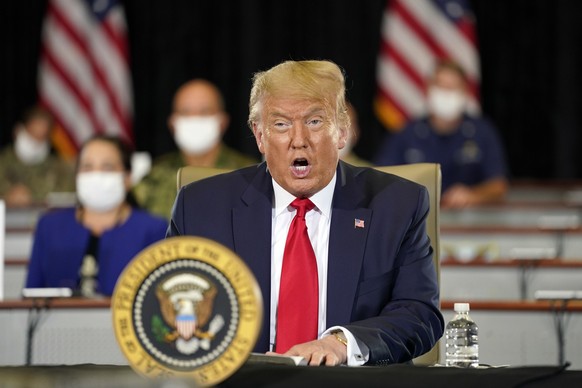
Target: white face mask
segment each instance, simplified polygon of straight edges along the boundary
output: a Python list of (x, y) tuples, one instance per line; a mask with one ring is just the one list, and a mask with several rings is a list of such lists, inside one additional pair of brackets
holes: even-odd
[(176, 119), (174, 125), (175, 133), (174, 138), (179, 148), (183, 151), (189, 154), (202, 154), (208, 151), (220, 141), (220, 121), (219, 116), (190, 116), (186, 117), (182, 116)]
[(466, 100), (464, 93), (454, 90), (449, 90), (437, 87), (431, 87), (428, 92), (428, 98), (427, 102), (429, 111), (436, 116), (445, 120), (453, 120), (460, 117), (465, 110)]
[(49, 143), (47, 142), (40, 142), (30, 135), (23, 125), (17, 131), (14, 147), (15, 152), (19, 160), (25, 164), (30, 165), (39, 164), (46, 160), (50, 150)]
[(124, 180), (124, 173), (120, 172), (109, 172), (93, 171), (91, 172), (83, 172), (77, 174), (76, 181), (77, 196), (82, 205), (88, 209), (98, 212), (105, 212), (113, 209), (118, 206), (124, 201), (126, 194)]

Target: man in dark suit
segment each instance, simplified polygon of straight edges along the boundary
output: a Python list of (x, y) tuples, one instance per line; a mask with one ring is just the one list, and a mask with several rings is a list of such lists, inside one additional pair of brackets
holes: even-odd
[[(196, 235), (213, 239), (235, 251), (251, 268), (261, 287), (264, 303), (264, 323), (255, 351), (274, 351), (305, 357), (311, 365), (362, 364), (374, 365), (405, 362), (430, 350), (443, 333), (443, 319), (438, 309), (438, 288), (429, 239), (425, 230), (425, 220), (429, 209), (427, 192), (424, 187), (398, 177), (368, 168), (355, 167), (339, 161), (339, 149), (344, 148), (349, 120), (346, 108), (344, 78), (339, 66), (327, 61), (289, 61), (255, 75), (250, 98), (249, 122), (261, 153), (265, 156), (265, 163), (193, 183), (181, 190), (175, 203), (168, 235)], [(286, 238), (296, 210), (290, 205), (295, 198), (309, 198), (316, 207), (305, 214), (309, 237), (317, 264), (317, 334), (308, 340), (282, 350), (276, 343), (288, 333), (278, 333), (284, 272), (287, 248)], [(305, 279), (300, 274), (291, 283), (301, 283)], [(297, 326), (308, 319), (301, 312)], [(299, 307), (308, 305), (308, 301), (296, 300)]]

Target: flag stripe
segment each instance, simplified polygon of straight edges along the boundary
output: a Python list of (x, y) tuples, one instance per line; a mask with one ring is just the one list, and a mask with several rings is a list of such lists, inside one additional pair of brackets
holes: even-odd
[(411, 62), (404, 58), (405, 54), (404, 52), (394, 47), (390, 42), (385, 45), (385, 54), (390, 58), (403, 74), (405, 76), (409, 79), (409, 81), (414, 83), (418, 89), (422, 89), (424, 86), (424, 79), (423, 74), (413, 67)]
[(119, 136), (133, 144), (131, 77), (129, 70), (129, 60), (124, 12), (117, 0), (101, 0), (97, 2), (73, 0), (49, 0), (43, 30), (43, 45), (39, 67), (39, 98), (53, 113), (69, 139), (73, 141), (77, 148), (88, 138), (94, 134), (103, 133)]
[[(106, 97), (105, 103), (110, 107), (104, 114), (113, 114), (120, 123), (120, 128), (125, 132), (124, 135), (130, 138), (129, 129), (129, 125), (123, 111), (129, 108), (128, 98), (125, 94), (123, 90), (125, 86), (122, 78), (128, 77), (123, 70), (125, 65), (116, 60), (120, 58), (116, 56), (105, 56), (94, 56), (93, 67), (98, 86)], [(103, 36), (100, 32), (94, 34), (94, 42), (96, 52), (103, 52), (107, 50), (108, 42), (104, 41)], [(104, 116), (105, 118), (110, 116)]]
[[(71, 42), (75, 44), (78, 50), (81, 51), (87, 61), (90, 59), (90, 52), (87, 47), (83, 37), (88, 32), (86, 26), (83, 26), (84, 20), (78, 20), (83, 18), (79, 11), (78, 7), (71, 6), (70, 8), (62, 4), (62, 1), (49, 2), (48, 16), (46, 17), (53, 20), (53, 24), (49, 25), (53, 27), (57, 26), (63, 29), (63, 32)], [(49, 29), (48, 34), (45, 40), (53, 34), (53, 31)], [(59, 40), (54, 39), (57, 45)], [(73, 4), (78, 4), (77, 2), (73, 2)]]
[[(387, 28), (383, 35), (386, 39), (383, 39), (385, 46), (393, 48), (391, 52), (386, 53), (387, 56), (398, 55), (399, 62), (404, 62), (408, 63), (410, 67), (415, 69), (415, 76), (420, 86), (424, 85), (424, 79), (431, 71), (433, 64), (433, 53), (430, 47), (427, 46), (406, 23), (396, 11), (387, 16)], [(396, 35), (394, 34), (399, 34), (399, 39), (388, 39), (388, 37)]]
[[(102, 133), (104, 128), (106, 128), (105, 123), (111, 113), (99, 108), (99, 101), (103, 101), (101, 95), (106, 84), (103, 76), (98, 69), (95, 58), (91, 51), (92, 42), (83, 41), (82, 39), (90, 34), (95, 35), (99, 31), (98, 29), (93, 32), (89, 25), (81, 25), (83, 9), (79, 9), (80, 3), (76, 2), (71, 8), (62, 0), (56, 2), (53, 8), (56, 18), (68, 34), (67, 35), (76, 46), (84, 55), (86, 63), (81, 60), (74, 62), (68, 62), (70, 67), (76, 64), (86, 65), (81, 67), (81, 74), (79, 74), (78, 82), (87, 81), (93, 83), (85, 91), (89, 94), (93, 94), (94, 98), (87, 106), (87, 111), (92, 118), (95, 133)], [(94, 118), (100, 109), (100, 121)], [(72, 17), (68, 18), (68, 11), (72, 11)], [(109, 98), (112, 98), (113, 93), (109, 93)], [(100, 50), (97, 52), (107, 52), (107, 50)], [(68, 70), (74, 72), (73, 68)], [(97, 105), (93, 105), (97, 100)], [(114, 130), (112, 134), (116, 134)]]
[(394, 102), (407, 116), (411, 114), (416, 114), (423, 111), (424, 101), (424, 97), (423, 90), (416, 88), (413, 82), (410, 81), (393, 60), (389, 61), (382, 59), (380, 69), (380, 82), (385, 94), (391, 97), (390, 100)]
[(122, 58), (125, 63), (129, 63), (129, 58), (127, 42), (125, 38), (126, 32), (125, 25), (123, 19), (123, 14), (120, 8), (112, 10), (110, 18), (104, 21), (103, 25), (103, 29), (104, 33), (108, 36), (113, 45), (118, 51), (118, 55)]
[[(410, 3), (405, 0), (394, 0), (394, 10), (408, 26), (417, 36), (432, 52), (432, 56), (443, 57), (447, 55), (442, 48), (438, 44), (434, 38), (435, 38), (419, 18), (420, 15), (414, 13), (414, 11), (409, 11), (406, 5)], [(421, 3), (424, 0), (416, 0), (415, 2)]]
[(414, 117), (425, 113), (424, 94), (427, 80), (433, 70), (435, 62), (439, 59), (451, 59), (457, 62), (463, 67), (467, 74), (469, 93), (468, 110), (474, 112), (478, 111), (479, 68), (474, 29), (474, 20), (468, 8), (468, 2), (459, 0), (388, 0), (383, 16), (381, 35), (382, 44), (379, 54), (377, 71), (378, 87), (378, 95), (375, 107), (379, 118), (388, 129), (397, 130), (407, 121)]
[(451, 24), (447, 17), (435, 6), (433, 0), (423, 0), (419, 1), (406, 1), (405, 5), (407, 9), (415, 14), (421, 24), (426, 27), (428, 32), (434, 37), (435, 43), (442, 51), (446, 57), (451, 58), (460, 63), (467, 73), (470, 78), (478, 78), (478, 70), (476, 50), (473, 44), (465, 39), (465, 34), (460, 34), (456, 24)]
[(43, 64), (40, 69), (45, 73), (41, 81), (40, 87), (47, 90), (41, 95), (41, 99), (44, 103), (52, 112), (61, 126), (65, 123), (75, 123), (75, 131), (67, 131), (68, 135), (74, 140), (76, 147), (93, 134), (93, 126), (85, 111), (78, 105), (78, 100), (69, 93), (68, 89), (64, 86), (60, 77), (56, 76), (50, 67)]
[(62, 23), (58, 23), (51, 17), (47, 22), (47, 27), (51, 29), (51, 34), (47, 35), (44, 45), (41, 49), (41, 57), (43, 60), (45, 55), (51, 55), (54, 63), (58, 62), (59, 66), (73, 78), (78, 86), (79, 90), (82, 90), (83, 94), (88, 94), (91, 89), (91, 80), (88, 76), (90, 73), (90, 65), (86, 59), (87, 57), (80, 46), (73, 40), (71, 35), (63, 30), (68, 27)]
[(45, 62), (45, 66), (51, 67), (54, 76), (60, 80), (62, 85), (61, 89), (67, 89), (69, 94), (73, 96), (80, 108), (85, 112), (89, 113), (88, 118), (94, 128), (98, 128), (95, 117), (92, 113), (91, 107), (92, 103), (87, 99), (87, 95), (81, 89), (78, 83), (73, 80), (71, 76), (72, 72), (68, 72), (60, 65), (65, 62), (58, 63), (56, 59), (52, 55), (51, 51), (43, 50), (42, 55)]

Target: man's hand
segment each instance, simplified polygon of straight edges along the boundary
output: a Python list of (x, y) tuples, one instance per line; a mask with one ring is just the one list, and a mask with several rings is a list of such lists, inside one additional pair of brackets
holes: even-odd
[[(282, 355), (287, 356), (301, 356), (307, 361), (308, 365), (315, 366), (322, 365), (333, 366), (347, 363), (347, 347), (339, 341), (332, 334), (321, 339), (312, 341), (306, 343), (295, 345)], [(266, 354), (273, 354), (275, 353), (269, 352)]]
[(464, 185), (460, 184), (456, 184), (451, 187), (445, 192), (443, 193), (441, 201), (441, 207), (446, 208), (463, 208), (475, 204), (475, 197), (473, 191), (468, 187)]
[(442, 194), (441, 203), (441, 208), (462, 208), (490, 203), (499, 202), (504, 198), (508, 189), (508, 181), (504, 178), (494, 178), (479, 184), (471, 187), (461, 184), (455, 184)]
[(12, 207), (26, 207), (32, 205), (32, 194), (30, 189), (26, 186), (22, 184), (16, 184), (11, 187), (5, 195), (5, 199), (7, 206)]

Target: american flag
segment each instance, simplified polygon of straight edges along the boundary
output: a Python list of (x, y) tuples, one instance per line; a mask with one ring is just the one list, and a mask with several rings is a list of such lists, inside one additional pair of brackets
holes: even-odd
[(375, 103), (375, 110), (381, 122), (390, 130), (398, 130), (410, 119), (425, 113), (425, 82), (438, 59), (447, 59), (455, 61), (463, 67), (469, 80), (470, 95), (468, 105), (468, 111), (479, 112), (478, 95), (480, 74), (473, 15), (470, 9), (468, 0), (389, 0), (384, 13), (381, 32), (381, 47), (377, 66), (378, 93)]
[(39, 67), (39, 96), (41, 104), (47, 107), (54, 115), (58, 124), (56, 143), (57, 148), (65, 154), (75, 154), (81, 144), (94, 134), (105, 134), (119, 136), (133, 145), (132, 122), (132, 100), (125, 18), (121, 4), (115, 0), (49, 0), (42, 33), (42, 48)]
[(354, 228), (364, 228), (364, 220), (360, 219), (355, 219), (354, 222)]

